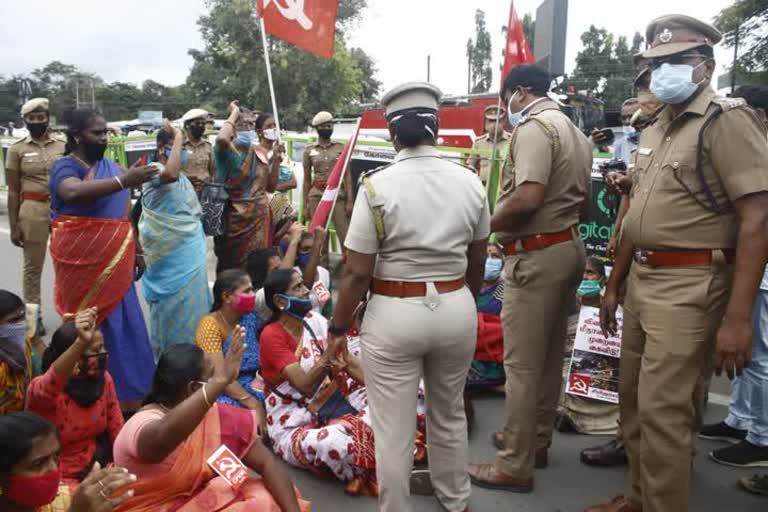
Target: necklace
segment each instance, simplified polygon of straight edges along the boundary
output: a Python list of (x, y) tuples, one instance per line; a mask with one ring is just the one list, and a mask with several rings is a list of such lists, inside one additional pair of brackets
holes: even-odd
[(90, 169), (91, 165), (79, 157), (73, 154), (68, 155), (80, 164), (87, 169)]

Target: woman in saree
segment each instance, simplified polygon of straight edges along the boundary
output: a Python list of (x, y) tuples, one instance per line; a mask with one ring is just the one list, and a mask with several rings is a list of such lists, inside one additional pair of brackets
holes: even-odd
[[(117, 510), (137, 512), (220, 512), (227, 511), (296, 512), (309, 510), (309, 503), (302, 500), (277, 461), (260, 441), (255, 414), (249, 410), (216, 404), (216, 399), (238, 375), (244, 344), (245, 329), (238, 326), (223, 365), (214, 368), (197, 346), (186, 344), (171, 345), (160, 357), (151, 392), (146, 400), (146, 405), (128, 421), (116, 440), (114, 448), (115, 462), (138, 476), (138, 481), (129, 488), (135, 494)], [(247, 468), (261, 474), (260, 478), (249, 476), (239, 489), (234, 489), (208, 465), (207, 459), (223, 445), (235, 454)]]
[[(260, 349), (262, 372), (267, 388), (267, 426), (276, 454), (290, 464), (321, 474), (331, 474), (347, 484), (345, 491), (351, 494), (377, 495), (374, 441), (361, 362), (351, 349), (344, 352), (343, 360), (330, 356), (340, 349), (328, 343), (328, 322), (323, 316), (311, 312), (312, 304), (300, 273), (292, 269), (280, 269), (269, 274), (264, 287), (267, 304), (273, 313), (272, 321), (262, 330)], [(424, 458), (424, 407), (420, 404), (416, 460)]]
[[(255, 122), (251, 113), (242, 112), (236, 101), (229, 104), (229, 117), (219, 132), (214, 150), (214, 159), (218, 181), (226, 184), (229, 195), (229, 202), (225, 211), (226, 219), (226, 234), (215, 238), (215, 252), (218, 259), (217, 272), (233, 268), (245, 268), (247, 257), (253, 250), (270, 247), (272, 240), (272, 217), (268, 193), (274, 192), (278, 183), (281, 159), (284, 152), (282, 146), (278, 145), (270, 159), (256, 150), (256, 134), (248, 123)], [(276, 138), (276, 130), (272, 130), (268, 135)]]
[(68, 120), (66, 155), (54, 164), (49, 181), (52, 219), (50, 248), (55, 272), (54, 301), (58, 313), (68, 320), (78, 311), (93, 307), (98, 311), (98, 320), (109, 354), (109, 372), (113, 377), (123, 410), (135, 410), (151, 383), (154, 360), (146, 327), (133, 282), (135, 273), (143, 270), (142, 256), (128, 215), (130, 204), (129, 189), (139, 186), (155, 177), (158, 171), (154, 166), (134, 166), (126, 171), (104, 156), (107, 146), (107, 129), (105, 119), (93, 110), (79, 109), (72, 112)]
[(144, 184), (141, 197), (142, 213), (138, 227), (146, 268), (142, 278), (144, 296), (150, 310), (149, 328), (156, 358), (170, 345), (176, 343), (193, 343), (198, 322), (210, 310), (211, 302), (207, 273), (206, 241), (201, 222), (201, 209), (195, 189), (187, 177), (180, 172), (185, 159), (185, 152), (182, 148), (183, 138), (181, 132), (166, 122), (164, 128), (157, 133), (157, 161), (161, 169), (158, 177)]
[(0, 290), (0, 415), (7, 414), (24, 409), (26, 391), (31, 379), (40, 373), (40, 359), (32, 348), (31, 339), (27, 334), (26, 308), (21, 298), (12, 292), (5, 290)]

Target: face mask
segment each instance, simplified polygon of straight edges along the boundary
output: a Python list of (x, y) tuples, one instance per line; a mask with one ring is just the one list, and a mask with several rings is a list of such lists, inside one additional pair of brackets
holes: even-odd
[(86, 158), (89, 162), (98, 161), (102, 160), (105, 152), (107, 148), (107, 144), (83, 142), (84, 151)]
[(241, 293), (237, 295), (237, 300), (234, 306), (237, 311), (243, 314), (251, 313), (255, 308), (256, 302), (256, 296), (254, 293), (246, 294)]
[(26, 321), (23, 319), (13, 323), (0, 325), (0, 337), (12, 341), (17, 344), (20, 348), (25, 349), (26, 331)]
[(593, 298), (599, 296), (601, 290), (601, 286), (599, 281), (591, 280), (583, 280), (579, 286), (577, 293), (578, 296), (586, 298)]
[(191, 137), (195, 139), (199, 139), (203, 136), (205, 132), (205, 126), (190, 125), (187, 129), (188, 132)]
[(296, 265), (303, 269), (305, 268), (309, 261), (310, 255), (309, 253), (304, 253), (306, 254), (301, 254), (297, 256), (296, 261)]
[[(181, 156), (181, 165), (185, 165), (187, 161), (187, 153), (186, 149), (182, 149)], [(167, 160), (168, 158), (169, 160), (172, 151), (169, 147), (164, 150), (164, 154)]]
[(262, 135), (263, 133), (264, 138), (271, 141), (277, 141), (279, 137), (279, 134), (276, 128), (273, 128), (269, 129), (263, 130)]
[(485, 265), (484, 280), (488, 282), (492, 281), (496, 281), (500, 276), (503, 264), (503, 260), (496, 258), (490, 258), (490, 257), (486, 259)]
[(653, 116), (665, 105), (649, 91), (640, 91), (637, 96), (641, 111), (644, 115), (649, 116)]
[(298, 319), (302, 319), (311, 311), (312, 307), (311, 300), (308, 298), (304, 299), (296, 297), (292, 297), (280, 294), (278, 295), (289, 302), (283, 311), (292, 316)]
[(59, 469), (57, 469), (44, 474), (32, 477), (9, 476), (6, 487), (3, 493), (8, 500), (12, 503), (22, 507), (34, 509), (47, 505), (54, 501), (57, 495), (61, 476)]
[(325, 139), (330, 139), (333, 133), (333, 129), (318, 129), (318, 134), (320, 138)]
[(516, 92), (511, 96), (507, 106), (508, 120), (510, 125), (514, 127), (522, 121), (523, 117), (522, 111), (520, 112), (512, 112), (512, 102), (516, 95), (518, 91), (514, 91)]
[(33, 123), (31, 124), (27, 124), (26, 126), (32, 137), (36, 138), (40, 137), (47, 131), (48, 127), (48, 123)]
[(235, 140), (235, 144), (239, 146), (249, 146), (256, 141), (256, 135), (255, 131), (238, 131)]
[(676, 64), (664, 63), (658, 68), (652, 71), (650, 89), (653, 94), (662, 102), (666, 104), (679, 104), (683, 103), (691, 97), (696, 91), (699, 84), (692, 81), (693, 71), (705, 62), (695, 67), (687, 64)]
[(89, 356), (81, 356), (80, 363), (80, 370), (83, 376), (92, 379), (98, 379), (102, 377), (106, 370), (108, 359), (108, 354), (106, 353)]

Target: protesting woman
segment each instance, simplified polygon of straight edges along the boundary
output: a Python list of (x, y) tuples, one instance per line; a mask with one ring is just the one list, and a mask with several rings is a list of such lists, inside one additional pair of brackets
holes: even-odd
[(157, 358), (167, 346), (176, 343), (193, 343), (199, 320), (210, 310), (211, 302), (207, 273), (206, 241), (201, 222), (201, 208), (194, 188), (189, 179), (179, 172), (186, 159), (186, 150), (182, 149), (182, 133), (167, 122), (157, 136), (157, 161), (161, 169), (158, 177), (144, 184), (142, 192), (142, 213), (138, 228), (146, 269), (142, 277), (144, 295), (150, 309), (150, 330), (153, 347)]
[[(226, 184), (230, 196), (226, 211), (226, 233), (215, 239), (215, 252), (218, 259), (217, 272), (233, 268), (244, 268), (248, 254), (257, 249), (270, 247), (272, 239), (272, 218), (268, 195), (276, 190), (283, 151), (282, 146), (277, 145), (270, 160), (262, 155), (258, 156), (256, 150), (256, 134), (246, 123), (254, 121), (251, 114), (241, 114), (239, 105), (236, 101), (229, 104), (229, 118), (224, 124), (217, 137), (214, 152), (217, 180)], [(274, 129), (265, 134), (261, 129), (262, 136), (278, 138)]]
[(60, 470), (63, 479), (81, 481), (98, 461), (103, 467), (112, 462), (112, 445), (123, 425), (123, 417), (119, 407), (113, 381), (106, 369), (108, 355), (104, 348), (104, 339), (96, 327), (97, 312), (92, 308), (78, 313), (74, 322), (66, 322), (56, 330), (43, 358), (44, 374), (32, 380), (27, 391), (26, 410), (44, 417), (57, 426), (61, 445)]
[(18, 412), (0, 416), (0, 510), (7, 512), (110, 512), (132, 495), (132, 491), (123, 489), (126, 485), (135, 481), (136, 477), (130, 474), (123, 468), (115, 467), (103, 470), (97, 463), (87, 477), (76, 487), (60, 480), (60, 469), (58, 459), (60, 447), (56, 426), (38, 415), (28, 412)]
[(110, 354), (109, 369), (114, 379), (118, 395), (125, 409), (135, 409), (149, 387), (154, 361), (143, 316), (133, 282), (135, 272), (144, 270), (141, 252), (137, 252), (134, 231), (128, 216), (130, 204), (128, 190), (154, 178), (158, 171), (155, 167), (133, 167), (126, 172), (104, 155), (107, 145), (107, 127), (103, 117), (92, 110), (74, 110), (68, 118), (66, 157), (59, 159), (52, 169), (49, 183), (51, 199), (52, 231), (50, 249), (55, 271), (54, 300), (58, 313), (66, 318), (87, 307), (97, 308), (100, 327)]
[[(216, 400), (237, 377), (243, 352), (244, 329), (238, 327), (222, 365), (215, 368), (205, 360), (202, 350), (194, 345), (180, 344), (169, 347), (159, 359), (151, 393), (146, 400), (146, 405), (127, 422), (115, 444), (115, 461), (139, 476), (138, 482), (130, 488), (136, 494), (121, 507), (121, 511), (144, 512), (159, 512), (183, 510), (212, 512), (254, 510), (266, 512), (308, 512), (310, 504), (298, 498), (297, 493), (275, 459), (259, 440), (257, 418), (254, 412), (224, 405), (214, 404)], [(250, 469), (259, 473), (262, 478), (248, 477), (239, 489), (234, 489), (208, 465), (207, 459), (224, 444)]]
[(26, 390), (31, 379), (39, 372), (40, 364), (36, 352), (32, 349), (30, 340), (26, 335), (25, 305), (20, 297), (6, 290), (0, 290), (0, 415), (23, 410)]

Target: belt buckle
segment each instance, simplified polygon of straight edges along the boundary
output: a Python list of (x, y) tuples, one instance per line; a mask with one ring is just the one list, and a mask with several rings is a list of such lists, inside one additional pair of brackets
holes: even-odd
[(636, 249), (635, 252), (635, 260), (639, 263), (643, 264), (647, 264), (648, 262), (648, 256), (649, 254), (647, 250), (641, 249)]

